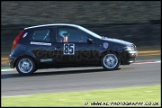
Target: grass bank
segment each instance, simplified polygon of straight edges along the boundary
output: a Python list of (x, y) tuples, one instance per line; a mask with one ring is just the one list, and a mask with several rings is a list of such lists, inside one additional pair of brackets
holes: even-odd
[(148, 107), (153, 106), (161, 106), (161, 97), (160, 92), (161, 94), (161, 89), (160, 85), (152, 85), (154, 86), (150, 86), (132, 87), (111, 89), (97, 90), (80, 92), (76, 92), (56, 93), (52, 93), (36, 94), (25, 96), (2, 97), (1, 98), (1, 102), (2, 106), (16, 106), (14, 107), (23, 106), (69, 106), (137, 106), (144, 106)]

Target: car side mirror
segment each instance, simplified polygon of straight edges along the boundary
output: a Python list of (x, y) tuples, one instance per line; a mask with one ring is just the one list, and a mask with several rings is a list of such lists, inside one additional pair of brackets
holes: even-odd
[(89, 38), (88, 37), (87, 41), (90, 45), (91, 44), (93, 43), (93, 39)]

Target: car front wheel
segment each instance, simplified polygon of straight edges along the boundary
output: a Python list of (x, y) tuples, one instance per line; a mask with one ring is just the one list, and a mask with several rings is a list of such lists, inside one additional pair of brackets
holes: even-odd
[(34, 60), (28, 57), (23, 57), (19, 59), (18, 60), (16, 64), (16, 68), (20, 75), (28, 75), (33, 73), (34, 71), (35, 73), (36, 67)]
[(118, 69), (118, 68), (120, 64), (120, 60), (117, 55), (113, 53), (109, 53), (109, 54), (104, 55), (102, 59), (102, 65), (104, 69), (109, 70), (113, 70)]

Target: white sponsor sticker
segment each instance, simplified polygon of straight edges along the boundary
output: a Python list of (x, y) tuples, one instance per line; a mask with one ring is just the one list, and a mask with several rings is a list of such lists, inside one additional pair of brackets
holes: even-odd
[(39, 42), (30, 42), (30, 44), (41, 45), (51, 46), (51, 43)]
[(103, 45), (104, 48), (107, 49), (109, 44), (106, 42), (104, 42)]

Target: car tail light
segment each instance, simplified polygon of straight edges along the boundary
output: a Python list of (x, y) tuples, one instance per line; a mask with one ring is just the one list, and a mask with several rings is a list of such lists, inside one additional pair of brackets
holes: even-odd
[(14, 40), (13, 42), (12, 49), (13, 50), (16, 46), (23, 34), (24, 30), (22, 30)]

